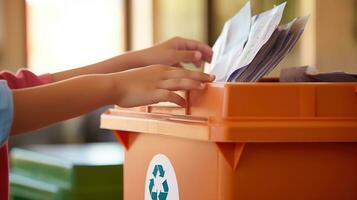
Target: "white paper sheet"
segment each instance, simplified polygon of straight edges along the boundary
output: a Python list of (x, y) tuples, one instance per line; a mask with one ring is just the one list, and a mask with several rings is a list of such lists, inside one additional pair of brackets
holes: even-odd
[(264, 12), (256, 16), (256, 17), (252, 25), (248, 40), (246, 45), (242, 53), (238, 59), (233, 65), (228, 72), (228, 75), (232, 73), (236, 70), (240, 68), (244, 67), (250, 64), (258, 52), (262, 47), (269, 39), (279, 24), (286, 4), (286, 1), (278, 6), (270, 10)]
[(232, 81), (247, 82), (257, 81), (262, 77), (268, 73), (289, 53), (303, 33), (308, 17), (304, 17), (296, 18), (289, 23), (285, 25), (278, 27), (286, 5), (286, 1), (272, 9), (251, 17), (251, 13), (250, 2), (248, 2), (239, 12), (225, 23), (223, 30), (213, 47), (214, 54), (210, 68), (205, 69), (206, 72), (216, 75), (216, 82), (234, 82)]
[(238, 13), (225, 23), (223, 30), (219, 37), (214, 45), (213, 50), (214, 54), (212, 60), (211, 69), (207, 72), (216, 75), (216, 81), (225, 81), (230, 67), (234, 61), (236, 56), (240, 55), (248, 38), (250, 32), (251, 20), (251, 11), (250, 2), (247, 2), (245, 5)]

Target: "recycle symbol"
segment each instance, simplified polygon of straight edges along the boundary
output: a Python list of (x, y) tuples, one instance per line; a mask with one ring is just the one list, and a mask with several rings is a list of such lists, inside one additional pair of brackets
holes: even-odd
[(153, 178), (150, 179), (149, 188), (150, 195), (152, 200), (166, 200), (168, 195), (169, 189), (167, 181), (168, 180), (164, 178), (165, 174), (165, 172), (162, 165), (158, 164), (157, 166), (156, 164), (152, 172)]

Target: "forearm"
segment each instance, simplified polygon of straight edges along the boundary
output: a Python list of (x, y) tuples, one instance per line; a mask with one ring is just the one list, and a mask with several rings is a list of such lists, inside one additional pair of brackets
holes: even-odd
[(132, 51), (134, 52), (129, 52), (97, 63), (82, 67), (70, 70), (68, 70), (60, 72), (53, 74), (53, 78), (54, 82), (55, 82), (63, 80), (82, 75), (95, 74), (104, 74), (118, 72), (123, 71), (134, 68), (139, 67), (145, 66), (143, 62), (141, 62), (142, 51)]
[(113, 104), (112, 90), (113, 86), (109, 79), (104, 75), (87, 75), (47, 85), (29, 88), (25, 89), (13, 90), (14, 112), (14, 119), (11, 134), (14, 134), (34, 130), (57, 122), (75, 117), (105, 105)]

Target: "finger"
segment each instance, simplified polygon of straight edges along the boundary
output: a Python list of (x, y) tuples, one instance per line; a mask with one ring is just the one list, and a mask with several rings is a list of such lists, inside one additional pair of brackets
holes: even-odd
[(202, 54), (202, 60), (203, 60), (207, 62), (211, 62), (213, 53), (212, 49), (209, 45), (193, 40), (181, 38), (177, 38), (177, 46), (178, 50), (197, 50), (201, 52)]
[(175, 50), (173, 54), (175, 63), (176, 62), (193, 62), (200, 61), (202, 58), (202, 53), (200, 51), (182, 50)]
[(163, 89), (172, 91), (185, 90), (201, 90), (205, 88), (205, 84), (200, 81), (198, 81), (190, 79), (167, 79), (169, 80), (164, 80), (159, 83), (158, 86), (159, 89)]
[(191, 79), (203, 82), (210, 82), (214, 80), (214, 75), (207, 74), (205, 73), (182, 69), (176, 68), (178, 69), (167, 71), (164, 77), (164, 79), (183, 79), (181, 78)]
[[(183, 65), (184, 63), (185, 62), (180, 62), (172, 65), (171, 66), (179, 68), (185, 69), (187, 68)], [(192, 62), (192, 63), (196, 68), (200, 68), (203, 67), (203, 62), (201, 61), (195, 61), (197, 62)]]
[(208, 45), (204, 43), (197, 41), (189, 39), (183, 38), (178, 37), (177, 39), (176, 37), (177, 42), (176, 46), (177, 44), (178, 49), (189, 50), (199, 50), (207, 54), (212, 54), (212, 48)]
[(160, 71), (162, 70), (163, 71), (169, 71), (176, 70), (180, 70), (181, 68), (176, 67), (178, 66), (170, 65), (165, 65), (157, 64), (159, 65), (155, 65), (147, 66), (148, 67), (155, 68)]
[(161, 102), (171, 102), (183, 107), (186, 107), (186, 100), (182, 97), (175, 93), (167, 90), (161, 89), (157, 89), (154, 94), (153, 101), (154, 102), (156, 103)]

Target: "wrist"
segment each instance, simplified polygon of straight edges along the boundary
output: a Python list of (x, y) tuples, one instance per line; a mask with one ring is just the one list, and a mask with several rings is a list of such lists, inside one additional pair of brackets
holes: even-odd
[(104, 75), (104, 81), (107, 88), (107, 90), (106, 92), (110, 102), (110, 104), (117, 104), (121, 97), (123, 97), (126, 91), (125, 90), (125, 83), (124, 77), (123, 77), (121, 72), (117, 73), (113, 73)]
[(98, 75), (95, 75), (95, 82), (93, 79), (93, 83), (98, 84), (100, 84), (99, 90), (101, 90), (98, 94), (99, 96), (97, 97), (103, 99), (105, 105), (111, 105), (116, 103), (116, 99), (118, 91), (118, 85), (114, 79), (112, 74), (102, 74)]
[(117, 56), (107, 60), (100, 63), (102, 69), (105, 69), (106, 73), (114, 73), (123, 71), (144, 66), (142, 60), (142, 53), (139, 51), (131, 51), (133, 52), (128, 52), (124, 54), (120, 55)]
[(127, 66), (129, 66), (129, 69), (137, 68), (146, 66), (151, 65), (150, 60), (151, 55), (146, 51), (149, 49), (143, 49), (139, 50), (133, 51), (127, 53), (122, 56), (124, 56), (123, 59), (126, 64), (127, 62)]

